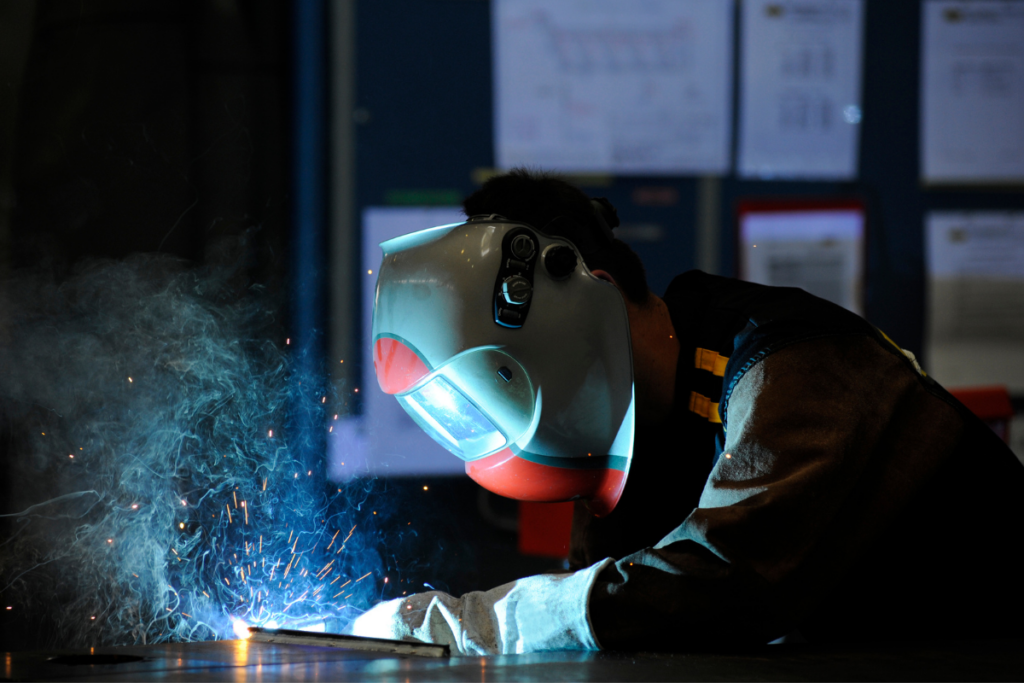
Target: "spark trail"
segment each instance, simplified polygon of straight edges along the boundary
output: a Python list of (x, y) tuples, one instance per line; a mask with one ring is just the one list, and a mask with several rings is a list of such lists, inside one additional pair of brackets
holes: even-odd
[(318, 434), (294, 434), (295, 410), (307, 411), (305, 423), (327, 432), (329, 416), (344, 410), (324, 377), (299, 377), (287, 348), (273, 341), (281, 335), (261, 289), (238, 286), (238, 272), (198, 271), (166, 257), (138, 256), (121, 262), (95, 263), (59, 284), (45, 277), (20, 275), (0, 284), (0, 456), (8, 462), (11, 491), (0, 523), (6, 527), (0, 550), (0, 597), (22, 615), (44, 615), (49, 641), (64, 646), (141, 643), (232, 637), (236, 624), (337, 628), (378, 597), (382, 566), (364, 504), (373, 495), (372, 482), (357, 479), (338, 488), (323, 480), (323, 465), (306, 461)]

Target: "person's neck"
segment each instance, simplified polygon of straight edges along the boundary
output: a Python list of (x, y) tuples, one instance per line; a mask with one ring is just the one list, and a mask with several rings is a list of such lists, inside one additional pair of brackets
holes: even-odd
[(631, 335), (636, 399), (636, 418), (639, 423), (655, 424), (667, 418), (671, 412), (675, 396), (676, 373), (680, 346), (678, 337), (665, 302), (654, 294), (649, 294), (648, 299), (642, 306), (625, 299)]

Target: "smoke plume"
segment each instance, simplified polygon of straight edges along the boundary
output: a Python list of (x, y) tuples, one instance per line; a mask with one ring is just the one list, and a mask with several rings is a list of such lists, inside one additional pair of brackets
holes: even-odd
[[(167, 257), (144, 255), (117, 262), (92, 262), (62, 281), (40, 274), (19, 273), (0, 284), (0, 455), (6, 462), (9, 490), (1, 523), (7, 528), (0, 547), (0, 598), (30, 622), (45, 624), (47, 641), (59, 646), (147, 643), (232, 637), (236, 624), (338, 629), (381, 594), (382, 566), (365, 512), (373, 482), (357, 479), (339, 487), (324, 480), (322, 457), (311, 457), (343, 407), (323, 373), (301, 376), (264, 290), (246, 284), (236, 268), (198, 269)], [(295, 424), (315, 425), (301, 434)]]

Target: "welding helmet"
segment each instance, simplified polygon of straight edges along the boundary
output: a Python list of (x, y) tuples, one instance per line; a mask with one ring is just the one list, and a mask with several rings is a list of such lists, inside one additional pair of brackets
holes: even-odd
[[(464, 461), (467, 474), (487, 490), (514, 499), (543, 502), (587, 499), (594, 514), (605, 515), (615, 507), (624, 488), (632, 456), (634, 428), (634, 398), (630, 334), (624, 302), (616, 287), (590, 274), (574, 241), (495, 215), (472, 217), (464, 223), (431, 228), (385, 241), (375, 294), (372, 328), (372, 357), (380, 389), (395, 396), (410, 417), (439, 443)], [(604, 233), (590, 239), (611, 241), (611, 230), (603, 219), (599, 225)]]

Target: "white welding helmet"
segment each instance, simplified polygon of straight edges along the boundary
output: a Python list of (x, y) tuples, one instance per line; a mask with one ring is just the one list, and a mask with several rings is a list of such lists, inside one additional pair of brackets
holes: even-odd
[(632, 457), (634, 426), (634, 400), (630, 335), (625, 304), (616, 287), (590, 274), (572, 241), (542, 233), (528, 225), (493, 215), (472, 218), (465, 223), (428, 229), (385, 241), (375, 296), (372, 330), (374, 368), (382, 390), (394, 395), (413, 420), (434, 439), (464, 461), (468, 475), (490, 491), (519, 500), (554, 502), (585, 498), (596, 515), (610, 513), (622, 494)]

